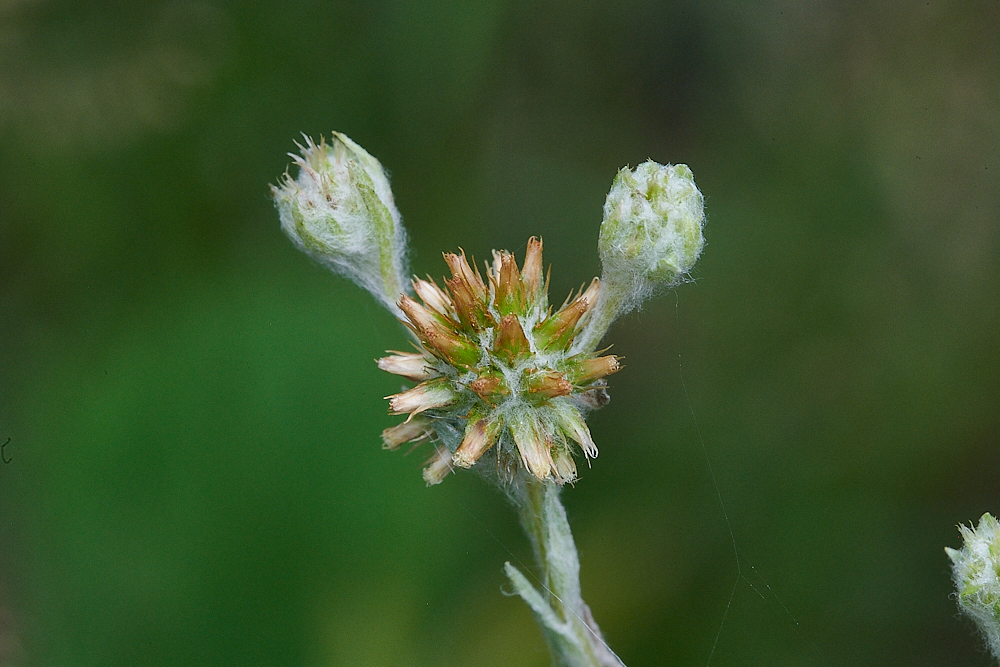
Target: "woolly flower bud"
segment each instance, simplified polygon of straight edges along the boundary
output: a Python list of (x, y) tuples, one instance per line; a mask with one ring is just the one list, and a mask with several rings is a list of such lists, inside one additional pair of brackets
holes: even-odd
[(994, 656), (1000, 659), (1000, 579), (997, 574), (1000, 569), (1000, 522), (987, 512), (981, 518), (977, 528), (958, 526), (965, 544), (960, 550), (944, 549), (953, 563), (953, 580), (957, 589), (960, 608), (974, 619), (985, 636)]
[(703, 246), (702, 228), (704, 220), (703, 197), (695, 185), (692, 172), (684, 164), (663, 166), (648, 160), (632, 171), (626, 167), (619, 172), (606, 199), (599, 243), (601, 258), (607, 274), (628, 274), (652, 284), (674, 285), (693, 267)]
[(301, 155), (289, 154), (299, 167), (298, 178), (292, 179), (287, 173), (278, 186), (272, 186), (272, 194), (279, 213), (282, 228), (297, 247), (328, 268), (343, 275), (368, 291), (398, 317), (402, 315), (396, 304), (404, 284), (402, 279), (407, 273), (405, 258), (406, 237), (387, 177), (380, 163), (344, 134), (334, 133), (329, 145), (322, 139), (319, 146), (306, 136), (306, 147), (300, 146)]
[(703, 196), (695, 185), (692, 172), (686, 165), (661, 165), (650, 160), (641, 164), (633, 171), (626, 167), (619, 171), (606, 199), (599, 240), (599, 250), (603, 268), (601, 296), (591, 323), (573, 348), (577, 351), (590, 351), (597, 345), (614, 319), (632, 310), (659, 288), (669, 288), (683, 281), (694, 265), (704, 245), (702, 230), (704, 225)]

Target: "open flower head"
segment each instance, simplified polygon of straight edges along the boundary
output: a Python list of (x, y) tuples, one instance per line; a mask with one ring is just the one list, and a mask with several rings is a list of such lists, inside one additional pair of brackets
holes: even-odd
[(424, 475), (429, 484), (439, 483), (454, 467), (475, 468), (502, 481), (514, 481), (524, 474), (561, 484), (577, 479), (574, 453), (593, 459), (598, 453), (584, 418), (585, 413), (608, 402), (604, 377), (620, 369), (619, 358), (590, 351), (570, 352), (574, 340), (588, 320), (602, 288), (597, 278), (554, 311), (548, 304), (547, 279), (543, 274), (541, 241), (532, 237), (520, 268), (511, 252), (495, 251), (484, 275), (469, 263), (464, 253), (443, 255), (453, 275), (439, 286), (433, 279), (412, 281), (416, 299), (403, 295), (398, 305), (418, 342), (416, 353), (395, 352), (377, 362), (380, 368), (419, 384), (403, 392), (388, 397), (391, 414), (408, 414), (406, 421), (383, 432), (385, 447), (394, 450), (404, 443), (434, 440), (438, 443)]

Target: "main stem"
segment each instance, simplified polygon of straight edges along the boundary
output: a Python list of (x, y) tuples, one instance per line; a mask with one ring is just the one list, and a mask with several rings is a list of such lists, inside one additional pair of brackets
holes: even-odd
[(544, 631), (552, 653), (554, 664), (563, 667), (625, 667), (607, 645), (580, 594), (578, 555), (564, 509), (559, 499), (560, 487), (553, 483), (546, 483), (526, 476), (511, 497), (518, 509), (521, 522), (531, 542), (541, 574), (541, 591), (535, 588), (519, 570), (509, 563), (505, 565), (506, 572), (517, 592), (531, 607)]

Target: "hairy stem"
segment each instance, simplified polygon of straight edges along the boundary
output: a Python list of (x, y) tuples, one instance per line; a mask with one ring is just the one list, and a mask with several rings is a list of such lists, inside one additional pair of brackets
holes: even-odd
[(550, 646), (554, 664), (563, 667), (625, 667), (607, 645), (580, 594), (578, 555), (564, 510), (559, 498), (560, 487), (553, 483), (541, 482), (532, 478), (524, 481), (510, 496), (519, 510), (521, 522), (531, 542), (541, 574), (541, 590), (536, 589), (519, 570), (509, 563), (505, 564), (505, 570), (516, 591), (533, 610)]
[(574, 341), (571, 353), (590, 352), (595, 350), (613, 322), (619, 315), (625, 300), (625, 295), (621, 289), (617, 289), (609, 280), (601, 283), (601, 290), (597, 301), (587, 324)]

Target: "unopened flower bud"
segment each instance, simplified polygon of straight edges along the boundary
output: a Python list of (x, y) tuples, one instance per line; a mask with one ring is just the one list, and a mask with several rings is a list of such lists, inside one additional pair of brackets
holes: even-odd
[(382, 434), (383, 444), (383, 449), (394, 450), (404, 443), (410, 442), (419, 443), (432, 437), (434, 432), (429, 421), (419, 416), (394, 426), (384, 429)]
[(543, 403), (554, 397), (569, 395), (573, 390), (573, 384), (566, 379), (563, 373), (554, 370), (532, 373), (527, 379), (526, 388), (529, 395), (540, 399)]
[(446, 317), (453, 316), (454, 311), (450, 297), (432, 280), (413, 279), (412, 284), (415, 292), (425, 304), (440, 315)]
[(704, 225), (703, 196), (696, 186), (690, 169), (684, 164), (664, 166), (650, 160), (639, 165), (634, 171), (627, 168), (620, 170), (606, 199), (599, 241), (599, 250), (602, 262), (601, 294), (593, 317), (574, 347), (574, 351), (589, 351), (594, 349), (614, 319), (632, 310), (658, 289), (671, 287), (683, 281), (696, 262), (704, 244), (702, 230)]
[(555, 413), (558, 425), (569, 438), (579, 444), (587, 458), (597, 458), (598, 450), (593, 440), (590, 432), (583, 418), (577, 410), (567, 403), (557, 403)]
[(429, 358), (422, 353), (410, 353), (396, 352), (390, 356), (378, 359), (377, 364), (380, 369), (409, 379), (418, 382), (430, 379), (437, 376)]
[(587, 289), (583, 292), (566, 307), (539, 323), (534, 330), (535, 339), (539, 346), (545, 349), (553, 347), (564, 347), (572, 341), (576, 333), (578, 324), (592, 309), (598, 300), (600, 292), (600, 281), (595, 278)]
[(451, 452), (445, 447), (439, 445), (431, 457), (427, 462), (427, 466), (423, 469), (423, 476), (424, 480), (428, 486), (435, 485), (441, 483), (444, 479), (453, 469)]
[(953, 579), (957, 590), (959, 607), (977, 622), (996, 658), (1000, 659), (1000, 576), (1000, 523), (989, 513), (983, 515), (977, 528), (958, 526), (964, 541), (964, 546), (957, 550), (946, 548), (946, 552), (953, 563)]
[(453, 403), (456, 394), (444, 383), (435, 381), (429, 381), (420, 384), (404, 392), (386, 397), (389, 401), (391, 414), (400, 414), (409, 413), (415, 415), (430, 409), (443, 407)]
[(502, 374), (494, 371), (487, 371), (468, 384), (468, 388), (474, 392), (485, 401), (492, 404), (510, 394), (510, 390), (503, 378)]
[(538, 479), (543, 481), (550, 478), (553, 466), (550, 448), (550, 439), (545, 431), (544, 427), (533, 412), (529, 410), (512, 416), (511, 423), (511, 430), (515, 444), (525, 468), (529, 471)]
[(464, 436), (452, 459), (452, 464), (465, 468), (471, 467), (488, 449), (494, 445), (502, 425), (498, 420), (482, 419), (470, 419), (467, 425)]
[(406, 237), (399, 213), (395, 206), (388, 179), (380, 163), (345, 135), (334, 132), (330, 145), (323, 141), (318, 145), (307, 137), (305, 147), (300, 146), (301, 155), (290, 154), (299, 167), (299, 175), (293, 180), (287, 173), (278, 186), (272, 186), (272, 194), (279, 213), (282, 228), (297, 247), (328, 268), (347, 277), (368, 291), (399, 318), (401, 314), (396, 304), (404, 285), (403, 278), (406, 274)]
[(600, 357), (581, 360), (572, 364), (572, 372), (571, 377), (572, 381), (578, 384), (583, 385), (593, 382), (618, 371), (621, 367), (618, 356), (612, 355), (608, 355)]
[(577, 468), (574, 460), (571, 454), (567, 451), (563, 449), (557, 449), (553, 454), (553, 470), (555, 479), (559, 484), (572, 483), (577, 479)]

